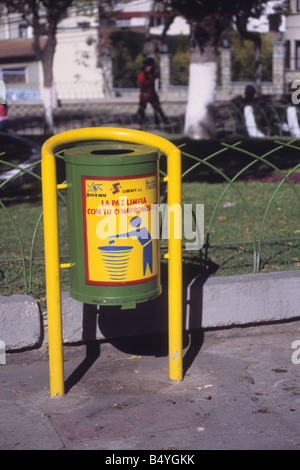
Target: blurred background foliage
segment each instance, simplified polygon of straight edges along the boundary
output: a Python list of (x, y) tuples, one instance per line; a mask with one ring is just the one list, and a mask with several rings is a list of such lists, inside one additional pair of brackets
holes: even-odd
[[(114, 31), (110, 34), (111, 46), (111, 52), (113, 60), (114, 88), (138, 88), (138, 83), (137, 78), (143, 62), (143, 48), (146, 41), (146, 34), (138, 32), (118, 30)], [(226, 39), (232, 51), (232, 81), (254, 81), (254, 46), (253, 42), (246, 40), (235, 30), (229, 29), (224, 32), (222, 38), (219, 50), (222, 48), (223, 41)], [(176, 86), (188, 86), (189, 64), (189, 51), (188, 36), (179, 35), (177, 36), (167, 36), (164, 41), (168, 53), (171, 57), (171, 85)], [(272, 43), (273, 39), (269, 34), (262, 35), (262, 77), (263, 81), (272, 81)], [(218, 79), (217, 83), (220, 84), (221, 68), (220, 53), (218, 59)], [(156, 60), (159, 64), (159, 55)]]

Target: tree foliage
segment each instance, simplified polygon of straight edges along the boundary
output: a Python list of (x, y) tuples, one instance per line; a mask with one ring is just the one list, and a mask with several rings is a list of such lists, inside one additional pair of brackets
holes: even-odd
[(251, 17), (259, 18), (263, 11), (265, 5), (269, 0), (175, 0), (156, 0), (156, 3), (164, 6), (166, 12), (170, 15), (171, 10), (184, 16), (191, 26), (191, 32), (190, 43), (191, 47), (198, 45), (201, 51), (209, 42), (217, 48), (217, 43), (221, 33), (228, 27), (233, 18), (240, 22)]
[(138, 74), (140, 71), (143, 61), (143, 47), (146, 40), (146, 34), (137, 32), (131, 31), (114, 30), (110, 35), (110, 39), (112, 47), (113, 71), (114, 86), (120, 88), (133, 88), (138, 87)]
[(249, 15), (259, 17), (262, 13), (264, 5), (270, 0), (192, 0), (156, 0), (156, 4), (162, 4), (167, 11), (173, 9), (183, 15), (188, 20), (200, 21), (208, 15), (213, 15), (219, 18), (222, 16), (230, 15), (231, 17), (238, 16), (247, 12)]
[(169, 16), (179, 13), (185, 17), (190, 27), (189, 45), (190, 49), (189, 85), (188, 100), (185, 118), (185, 134), (192, 138), (207, 138), (214, 135), (214, 117), (211, 111), (215, 96), (215, 89), (217, 74), (217, 51), (222, 33), (228, 28), (234, 19), (240, 32), (246, 37), (254, 42), (255, 48), (255, 58), (254, 62), (255, 78), (258, 94), (261, 88), (261, 40), (259, 35), (249, 33), (247, 29), (247, 22), (250, 17), (260, 17), (267, 0), (156, 0), (156, 4), (162, 5)]
[[(221, 47), (223, 39), (226, 39), (232, 51), (232, 75), (231, 77), (232, 81), (254, 81), (255, 79), (254, 66), (253, 68), (255, 51), (253, 42), (244, 38), (239, 32), (231, 28), (222, 33), (219, 49)], [(272, 60), (273, 50), (272, 41), (268, 34), (262, 34), (261, 37), (262, 61), (262, 81), (272, 81)], [(220, 70), (220, 54), (218, 58), (219, 68)], [(220, 76), (219, 78), (219, 85), (220, 83)]]
[[(254, 50), (254, 45), (252, 41), (237, 36), (232, 44), (233, 57), (232, 60), (232, 81), (255, 81), (255, 73), (253, 66), (255, 53)], [(261, 54), (262, 60), (261, 59), (262, 66), (262, 80), (272, 82), (272, 43), (266, 36), (262, 36), (261, 40), (262, 56)]]

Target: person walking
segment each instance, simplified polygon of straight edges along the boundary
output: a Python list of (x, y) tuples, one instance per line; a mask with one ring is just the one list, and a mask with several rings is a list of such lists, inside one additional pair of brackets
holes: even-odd
[(138, 76), (139, 87), (140, 89), (139, 106), (138, 110), (136, 114), (136, 118), (139, 124), (143, 126), (145, 119), (145, 112), (148, 102), (152, 105), (154, 112), (154, 118), (156, 126), (159, 126), (160, 122), (160, 117), (164, 123), (169, 122), (163, 111), (160, 104), (158, 95), (155, 88), (155, 81), (158, 77), (158, 74), (154, 58), (147, 58), (144, 62), (143, 67), (141, 71)]
[(8, 109), (7, 104), (3, 103), (0, 103), (0, 132), (4, 132), (7, 133), (8, 131)]

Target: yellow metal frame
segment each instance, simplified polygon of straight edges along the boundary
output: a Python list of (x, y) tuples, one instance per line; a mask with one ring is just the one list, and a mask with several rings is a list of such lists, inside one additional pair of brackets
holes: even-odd
[[(167, 168), (168, 200), (169, 208), (174, 204), (181, 204), (181, 154), (179, 149), (166, 139), (153, 134), (129, 129), (100, 127), (102, 128), (86, 128), (67, 131), (56, 135), (47, 140), (42, 147), (42, 189), (43, 195), (44, 231), (46, 283), (49, 352), (50, 390), (51, 396), (64, 395), (63, 346), (60, 282), (60, 267), (66, 267), (59, 265), (59, 246), (57, 204), (57, 190), (58, 186), (56, 182), (56, 166), (54, 153), (70, 144), (83, 141), (100, 140), (107, 140), (129, 142), (157, 147), (161, 152), (167, 156)], [(182, 380), (182, 248), (181, 239), (175, 237), (176, 230), (175, 223), (175, 217), (170, 217), (170, 224), (167, 259), (168, 263), (169, 290), (168, 294), (169, 322), (168, 332), (169, 336), (169, 378), (173, 380)]]

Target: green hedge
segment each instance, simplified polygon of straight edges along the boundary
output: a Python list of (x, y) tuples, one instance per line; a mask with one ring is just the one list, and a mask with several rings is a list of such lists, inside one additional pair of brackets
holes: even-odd
[[(114, 78), (113, 83), (115, 88), (134, 88), (138, 87), (138, 83), (137, 78), (143, 62), (143, 48), (146, 41), (146, 34), (132, 31), (117, 30), (110, 33), (110, 38), (112, 47), (113, 69)], [(188, 85), (188, 67), (189, 63), (188, 40), (186, 36), (171, 36), (166, 38), (165, 43), (171, 56), (171, 85)], [(157, 59), (159, 63), (159, 56)]]

